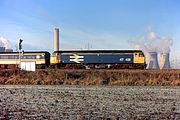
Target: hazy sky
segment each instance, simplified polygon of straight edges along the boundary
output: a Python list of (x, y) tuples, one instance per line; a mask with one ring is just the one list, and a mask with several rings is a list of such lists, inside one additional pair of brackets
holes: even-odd
[(171, 37), (173, 40), (172, 53), (175, 57), (175, 53), (180, 54), (180, 8), (180, 0), (0, 0), (0, 37), (4, 37), (10, 41), (12, 47), (15, 48), (17, 43), (20, 38), (24, 40), (23, 42), (23, 46), (25, 50), (42, 50), (53, 51), (53, 31), (54, 27), (60, 27), (60, 45), (62, 49), (82, 49), (87, 48), (88, 44), (90, 48), (95, 49), (133, 49), (133, 47), (128, 41), (133, 39), (138, 36), (146, 33), (149, 26), (157, 35), (162, 36)]

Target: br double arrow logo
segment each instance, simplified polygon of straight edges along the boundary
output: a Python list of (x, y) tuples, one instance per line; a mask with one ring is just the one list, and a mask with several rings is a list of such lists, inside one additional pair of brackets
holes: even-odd
[(84, 61), (84, 56), (80, 56), (76, 54), (72, 54), (74, 55), (70, 56), (70, 61), (77, 63), (80, 63)]

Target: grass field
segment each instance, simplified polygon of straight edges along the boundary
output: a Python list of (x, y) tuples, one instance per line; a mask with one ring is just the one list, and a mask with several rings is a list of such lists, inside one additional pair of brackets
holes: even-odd
[(51, 120), (57, 119), (61, 120), (68, 119), (77, 119), (81, 120), (84, 119), (89, 120), (110, 119), (114, 120), (133, 119), (146, 119), (151, 120), (158, 119), (180, 119), (180, 87), (164, 87), (156, 86), (152, 87), (143, 86), (145, 87), (135, 86), (77, 86), (36, 86), (4, 85), (0, 85), (0, 119), (53, 119)]

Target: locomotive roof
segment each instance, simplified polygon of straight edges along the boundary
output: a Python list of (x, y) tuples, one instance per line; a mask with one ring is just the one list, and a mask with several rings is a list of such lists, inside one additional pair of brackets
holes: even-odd
[(75, 53), (73, 52), (82, 53), (130, 53), (139, 52), (143, 52), (140, 50), (63, 50), (59, 51), (55, 51), (54, 53)]

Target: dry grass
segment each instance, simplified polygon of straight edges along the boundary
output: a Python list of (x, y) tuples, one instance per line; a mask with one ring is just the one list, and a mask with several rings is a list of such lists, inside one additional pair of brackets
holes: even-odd
[(171, 85), (176, 86), (180, 85), (180, 70), (69, 70), (51, 69), (48, 69), (44, 70), (38, 70), (35, 72), (31, 72), (15, 70), (0, 70), (0, 84), (11, 84), (32, 85), (62, 85), (60, 84), (69, 85), (116, 85), (127, 86), (125, 85), (132, 86), (150, 86), (148, 85), (154, 86), (154, 85), (158, 86), (162, 86)]

